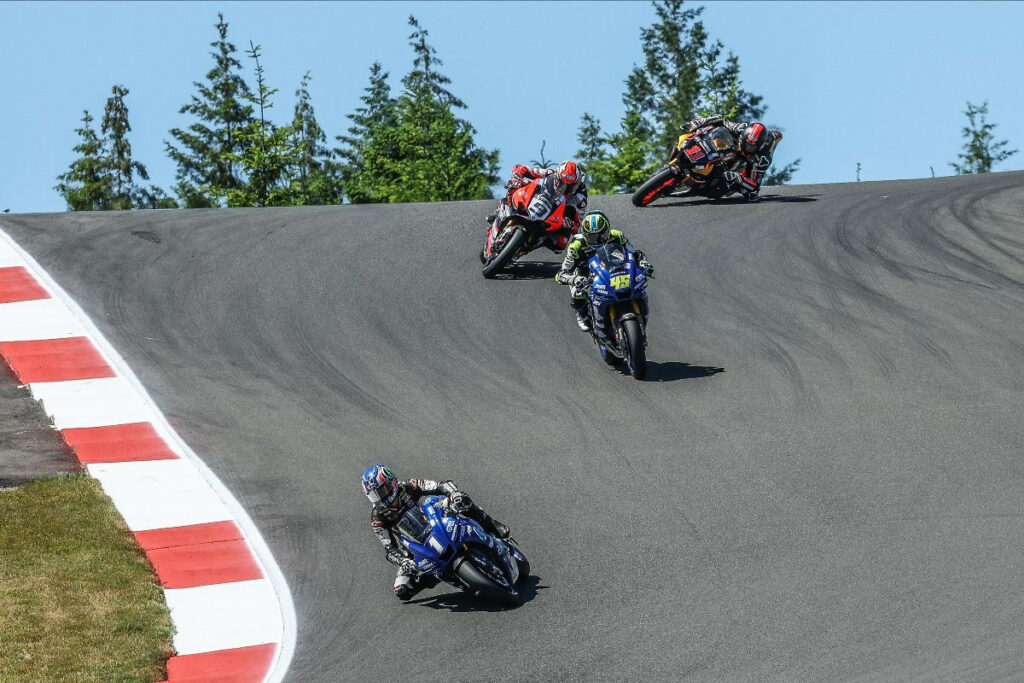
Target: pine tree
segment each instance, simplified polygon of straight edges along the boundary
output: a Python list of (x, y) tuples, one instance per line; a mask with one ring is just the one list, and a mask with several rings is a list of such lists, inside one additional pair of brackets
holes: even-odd
[(1009, 140), (995, 141), (993, 132), (997, 124), (987, 123), (988, 105), (986, 100), (980, 107), (967, 102), (967, 109), (963, 113), (968, 117), (968, 125), (961, 129), (964, 139), (963, 152), (958, 155), (961, 163), (952, 162), (950, 166), (959, 174), (989, 173), (994, 165), (1006, 160), (1019, 150), (1005, 150)]
[(586, 112), (582, 116), (577, 135), (577, 139), (580, 146), (576, 152), (576, 159), (583, 164), (588, 173), (593, 165), (605, 159), (607, 155), (606, 148), (606, 142), (602, 134), (599, 119)]
[(234, 172), (245, 178), (246, 182), (225, 191), (226, 202), (230, 207), (249, 206), (260, 207), (293, 205), (301, 203), (288, 178), (288, 168), (298, 166), (296, 150), (292, 143), (292, 127), (277, 127), (267, 118), (268, 112), (273, 106), (272, 97), (279, 91), (267, 84), (264, 69), (260, 61), (260, 46), (250, 43), (250, 49), (246, 54), (255, 62), (255, 69), (257, 90), (245, 96), (256, 114), (249, 124), (234, 133), (241, 152), (228, 151), (224, 155), (224, 162), (231, 165)]
[(122, 85), (113, 85), (111, 97), (107, 101), (100, 130), (104, 134), (105, 160), (111, 180), (111, 208), (118, 209), (144, 208), (153, 206), (156, 197), (151, 191), (136, 184), (134, 176), (138, 175), (142, 180), (149, 180), (149, 175), (144, 165), (132, 159), (132, 151), (128, 136), (131, 129), (128, 116), (128, 110), (124, 100), (130, 91)]
[(82, 118), (82, 126), (75, 130), (82, 140), (72, 150), (81, 156), (72, 162), (68, 170), (57, 178), (59, 183), (53, 188), (62, 195), (69, 210), (76, 211), (102, 210), (111, 208), (112, 203), (111, 198), (113, 183), (108, 166), (104, 157), (103, 144), (92, 125), (93, 118), (86, 109)]
[(415, 54), (412, 71), (403, 80), (403, 84), (409, 93), (417, 93), (425, 91), (436, 100), (447, 107), (466, 108), (465, 103), (454, 95), (445, 87), (451, 83), (450, 79), (435, 69), (443, 64), (440, 59), (436, 57), (436, 50), (427, 43), (428, 31), (422, 28), (414, 16), (409, 16), (408, 24), (414, 29), (408, 38)]
[(444, 201), (492, 198), (490, 186), (498, 182), (498, 151), (478, 148), (473, 140), (475, 129), (466, 121), (455, 116), (452, 108), (466, 108), (465, 104), (447, 89), (450, 79), (436, 70), (443, 63), (436, 55), (436, 50), (427, 42), (428, 32), (410, 15), (408, 23), (414, 29), (408, 40), (414, 52), (413, 70), (402, 79), (405, 90), (397, 105), (399, 124), (397, 140), (399, 155), (397, 159), (399, 184), (391, 201)]
[(341, 189), (338, 177), (338, 166), (331, 151), (326, 145), (326, 135), (316, 119), (309, 91), (310, 73), (306, 72), (296, 93), (297, 98), (292, 123), (292, 145), (294, 149), (295, 165), (290, 171), (291, 181), (297, 202), (304, 205), (315, 205), (338, 204), (341, 199)]
[(360, 99), (363, 104), (347, 116), (353, 124), (348, 130), (349, 135), (335, 137), (343, 146), (334, 150), (337, 156), (343, 160), (341, 167), (341, 180), (350, 203), (368, 203), (386, 201), (386, 195), (379, 190), (383, 187), (396, 185), (398, 178), (392, 177), (393, 165), (389, 161), (397, 157), (397, 152), (389, 146), (387, 131), (392, 131), (398, 128), (396, 102), (391, 96), (388, 81), (389, 74), (383, 71), (380, 63), (376, 62), (371, 66), (369, 83)]
[(474, 140), (475, 129), (466, 121), (456, 116), (453, 110), (466, 105), (448, 89), (451, 80), (437, 70), (443, 64), (427, 40), (428, 32), (411, 16), (408, 24), (414, 29), (408, 40), (414, 52), (413, 68), (403, 79), (404, 92), (395, 100), (390, 99), (385, 77), (376, 63), (371, 71), (371, 83), (362, 99), (364, 105), (349, 117), (355, 125), (349, 130), (351, 136), (339, 138), (348, 145), (340, 154), (346, 159), (345, 180), (346, 194), (352, 202), (388, 202), (443, 201), (491, 198), (490, 186), (498, 182), (498, 151), (478, 148)]
[(185, 129), (174, 128), (169, 132), (181, 147), (176, 147), (169, 142), (165, 142), (167, 154), (177, 165), (177, 182), (175, 191), (186, 208), (217, 206), (219, 201), (231, 191), (241, 188), (245, 182), (234, 167), (234, 158), (244, 153), (242, 142), (236, 133), (252, 123), (253, 107), (247, 103), (252, 93), (239, 71), (243, 67), (235, 56), (237, 49), (227, 38), (228, 25), (219, 12), (217, 25), (218, 39), (210, 44), (213, 49), (214, 66), (207, 74), (205, 83), (194, 82), (197, 92), (189, 103), (180, 108), (179, 113), (193, 115), (197, 120)]

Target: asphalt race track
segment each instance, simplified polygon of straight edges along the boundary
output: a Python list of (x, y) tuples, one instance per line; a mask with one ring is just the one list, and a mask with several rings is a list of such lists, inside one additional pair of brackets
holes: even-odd
[[(1024, 172), (926, 180), (769, 188), (762, 203), (666, 200), (635, 210), (626, 195), (592, 199), (654, 262), (649, 381), (638, 382), (603, 364), (590, 339), (576, 329), (565, 289), (552, 283), (553, 263), (520, 267), (517, 280), (483, 280), (477, 258), (490, 202), (266, 209), (4, 216), (0, 222), (74, 296), (130, 364), (181, 434), (245, 505), (279, 561), (295, 597), (299, 629), (292, 681), (811, 680), (985, 680), (1024, 679)], [(404, 476), (451, 477), (517, 535), (538, 576), (518, 610), (492, 609), (442, 586), (402, 605), (390, 591), (394, 575), (368, 525), (369, 505), (358, 487), (360, 471), (381, 460)]]

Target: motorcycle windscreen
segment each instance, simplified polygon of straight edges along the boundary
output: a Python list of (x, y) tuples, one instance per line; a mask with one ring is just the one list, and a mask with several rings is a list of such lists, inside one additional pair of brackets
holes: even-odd
[(431, 532), (429, 524), (420, 508), (416, 507), (409, 509), (400, 519), (396, 525), (396, 529), (403, 535), (421, 544), (425, 544)]
[(709, 144), (712, 149), (718, 152), (723, 152), (732, 149), (735, 145), (735, 139), (729, 130), (723, 127), (717, 127), (706, 136)]
[(595, 254), (603, 266), (610, 271), (626, 267), (627, 259), (627, 252), (626, 248), (618, 244), (603, 244), (595, 250)]

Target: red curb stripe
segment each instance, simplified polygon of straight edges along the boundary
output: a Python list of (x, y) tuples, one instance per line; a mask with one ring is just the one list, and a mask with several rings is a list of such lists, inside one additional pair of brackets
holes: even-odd
[(69, 428), (61, 431), (64, 440), (83, 464), (90, 464), (175, 459), (179, 458), (156, 432), (152, 424), (147, 422), (85, 428)]
[(133, 532), (140, 546), (145, 550), (152, 550), (180, 546), (236, 540), (244, 539), (241, 531), (233, 521), (217, 522)]
[(171, 683), (188, 682), (192, 683), (207, 682), (238, 683), (260, 681), (266, 676), (272, 663), (277, 646), (272, 643), (263, 645), (172, 657), (167, 662), (167, 680), (161, 683)]
[(23, 301), (45, 299), (51, 298), (50, 294), (42, 287), (24, 267), (20, 266), (0, 268), (0, 303), (9, 303)]
[(260, 579), (264, 577), (247, 543), (243, 539), (194, 544), (152, 549), (145, 551), (157, 574), (162, 586), (169, 589), (176, 589)]
[(104, 360), (87, 337), (75, 337), (73, 338), (8, 342), (0, 343), (0, 356), (4, 357), (21, 384), (115, 377), (116, 373)]

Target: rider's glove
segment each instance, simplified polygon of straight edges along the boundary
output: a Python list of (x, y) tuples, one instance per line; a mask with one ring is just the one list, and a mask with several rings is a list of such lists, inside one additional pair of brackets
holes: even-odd
[(725, 171), (724, 176), (725, 180), (731, 185), (739, 185), (741, 182), (741, 178), (740, 174), (734, 171)]
[(513, 174), (509, 180), (506, 184), (506, 188), (510, 190), (515, 190), (521, 188), (525, 183), (523, 176)]
[(456, 491), (449, 495), (449, 506), (452, 511), (456, 513), (464, 513), (472, 507), (472, 501), (468, 495), (460, 491)]
[(652, 265), (645, 258), (641, 258), (638, 264), (641, 270), (649, 277), (653, 277), (654, 270)]
[(577, 275), (571, 280), (572, 287), (579, 289), (585, 289), (589, 282), (589, 280), (586, 276), (582, 275)]
[(416, 564), (412, 559), (407, 558), (402, 561), (400, 568), (400, 573), (403, 575), (410, 576), (415, 575), (418, 571)]

